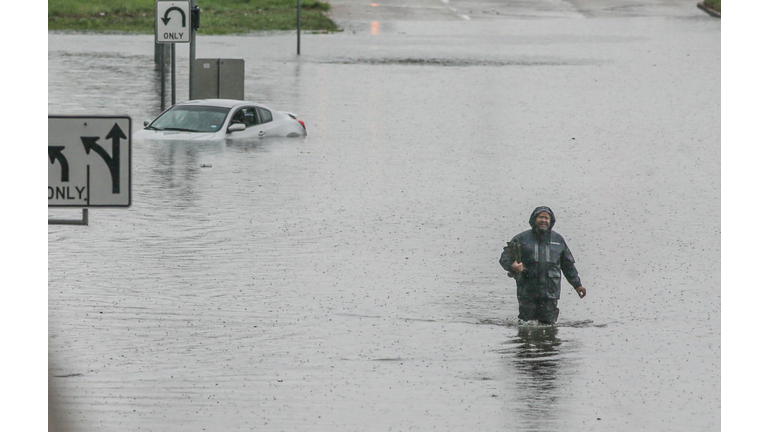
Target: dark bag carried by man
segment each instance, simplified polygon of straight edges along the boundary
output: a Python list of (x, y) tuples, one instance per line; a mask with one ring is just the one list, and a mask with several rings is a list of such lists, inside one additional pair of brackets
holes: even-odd
[[(504, 253), (508, 256), (511, 262), (522, 262), (522, 255), (521, 244), (516, 241), (509, 241), (504, 249)], [(514, 278), (514, 272), (508, 272), (508, 277)]]

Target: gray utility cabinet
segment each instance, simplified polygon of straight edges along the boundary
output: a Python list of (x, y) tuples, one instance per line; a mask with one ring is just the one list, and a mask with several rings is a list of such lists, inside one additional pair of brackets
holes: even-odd
[(192, 94), (189, 99), (203, 99), (214, 98), (244, 100), (244, 59), (196, 59), (194, 63)]

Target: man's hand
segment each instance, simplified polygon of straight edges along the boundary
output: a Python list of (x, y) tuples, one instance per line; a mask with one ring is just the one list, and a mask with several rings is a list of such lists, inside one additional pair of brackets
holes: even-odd
[(580, 286), (574, 289), (577, 291), (580, 298), (584, 298), (586, 295), (586, 289), (582, 286)]
[(524, 267), (522, 263), (518, 261), (514, 261), (511, 266), (512, 270), (516, 273), (521, 273), (524, 269)]

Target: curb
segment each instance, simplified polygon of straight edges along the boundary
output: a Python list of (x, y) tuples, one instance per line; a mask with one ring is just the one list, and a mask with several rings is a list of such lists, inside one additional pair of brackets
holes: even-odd
[(717, 18), (721, 18), (721, 14), (718, 12), (706, 6), (705, 6), (703, 2), (699, 2), (701, 3), (697, 3), (697, 7), (712, 16)]

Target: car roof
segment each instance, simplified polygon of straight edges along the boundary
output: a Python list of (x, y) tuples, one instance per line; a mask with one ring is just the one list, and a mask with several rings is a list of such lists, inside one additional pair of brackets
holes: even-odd
[(246, 101), (229, 99), (201, 99), (199, 100), (191, 100), (183, 102), (178, 103), (177, 106), (190, 105), (205, 105), (229, 108), (237, 107), (242, 106), (259, 106), (265, 108), (269, 108), (264, 105), (259, 103)]

